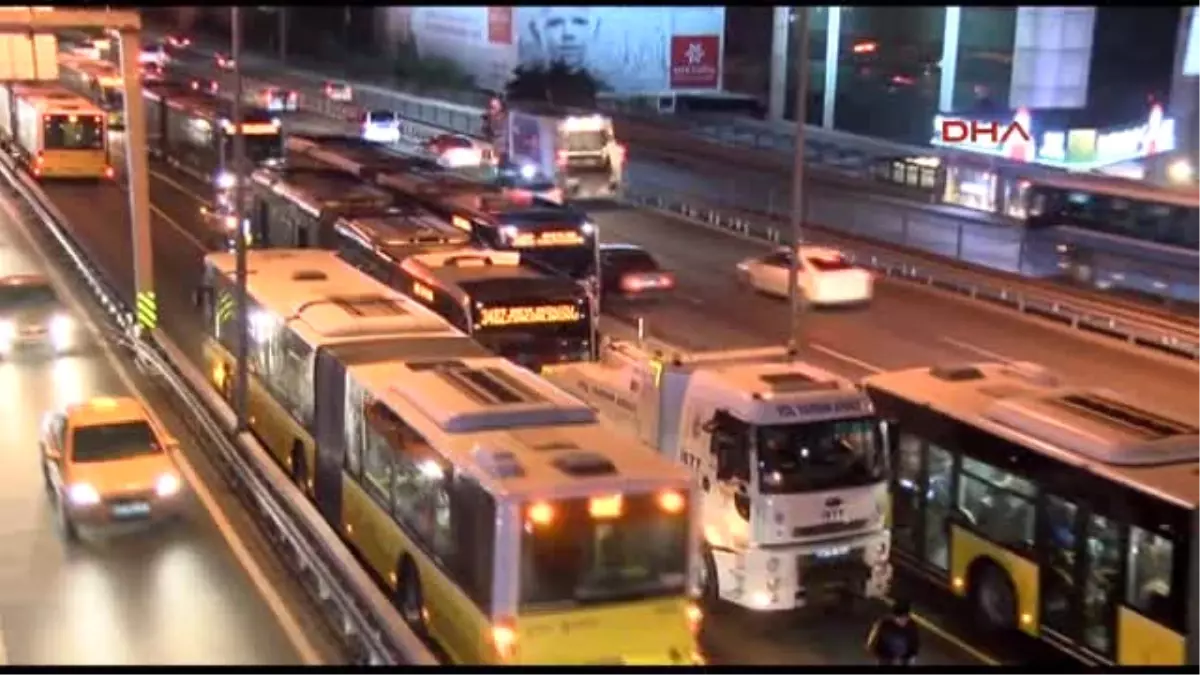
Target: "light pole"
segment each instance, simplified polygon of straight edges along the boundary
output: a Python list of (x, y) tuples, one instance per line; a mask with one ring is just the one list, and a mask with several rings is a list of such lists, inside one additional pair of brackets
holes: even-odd
[[(801, 300), (798, 287), (799, 269), (799, 257), (797, 249), (802, 240), (804, 200), (805, 128), (807, 104), (809, 46), (808, 7), (795, 7), (796, 20), (795, 24), (798, 41), (796, 57), (796, 91), (795, 114), (796, 124), (792, 192), (791, 225), (791, 260), (788, 279), (790, 313), (787, 343), (789, 354), (794, 354), (798, 348), (799, 315), (801, 310)], [(827, 68), (837, 66), (826, 63)]]
[(243, 129), (242, 100), (243, 92), (241, 48), (241, 12), (236, 5), (231, 10), (231, 57), (234, 63), (234, 95), (232, 107), (233, 146), (232, 169), (231, 173), (234, 177), (232, 208), (233, 214), (236, 260), (236, 282), (238, 327), (237, 344), (237, 362), (234, 399), (238, 432), (248, 431), (247, 399), (248, 387), (249, 318), (249, 307), (247, 289), (247, 245), (243, 222), (243, 196), (245, 152)]

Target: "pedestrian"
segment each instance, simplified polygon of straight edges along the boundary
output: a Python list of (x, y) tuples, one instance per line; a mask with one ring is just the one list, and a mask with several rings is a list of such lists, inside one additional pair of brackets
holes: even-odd
[(917, 626), (912, 620), (910, 605), (906, 600), (897, 599), (893, 602), (890, 612), (876, 621), (867, 637), (866, 649), (876, 660), (879, 665), (906, 666), (914, 663), (919, 651), (919, 638)]

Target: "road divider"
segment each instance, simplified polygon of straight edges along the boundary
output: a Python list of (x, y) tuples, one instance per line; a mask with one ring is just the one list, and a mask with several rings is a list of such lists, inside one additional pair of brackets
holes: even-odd
[(406, 625), (400, 615), (300, 491), (269, 458), (267, 451), (248, 433), (234, 434), (234, 412), (213, 392), (202, 375), (161, 328), (145, 329), (145, 321), (118, 292), (105, 273), (90, 261), (88, 255), (71, 234), (70, 224), (39, 186), (6, 160), (0, 160), (5, 187), (27, 209), (26, 214), (43, 225), (48, 238), (93, 296), (111, 324), (105, 327), (146, 371), (157, 374), (156, 380), (169, 392), (211, 458), (271, 540), (271, 549), (289, 566), (320, 609), (355, 665), (439, 665), (434, 655)]

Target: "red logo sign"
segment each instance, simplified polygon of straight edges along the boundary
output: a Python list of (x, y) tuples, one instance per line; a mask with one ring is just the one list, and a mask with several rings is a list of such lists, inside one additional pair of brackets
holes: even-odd
[(511, 45), (513, 41), (513, 10), (511, 6), (495, 7), (488, 6), (487, 11), (487, 18), (488, 40), (489, 44)]
[(669, 83), (671, 88), (715, 88), (719, 86), (721, 57), (720, 48), (720, 35), (702, 35), (698, 36), (676, 35), (671, 38)]

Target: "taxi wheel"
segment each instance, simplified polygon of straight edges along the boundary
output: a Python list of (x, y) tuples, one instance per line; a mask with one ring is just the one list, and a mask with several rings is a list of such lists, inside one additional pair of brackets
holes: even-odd
[(58, 523), (64, 539), (68, 542), (76, 542), (79, 538), (78, 529), (69, 514), (66, 504), (66, 495), (59, 494), (57, 500), (57, 515)]
[(404, 557), (399, 565), (398, 582), (395, 593), (396, 604), (403, 618), (417, 634), (423, 636), (427, 634), (427, 627), (425, 622), (424, 605), (419, 573), (414, 564), (409, 557)]

